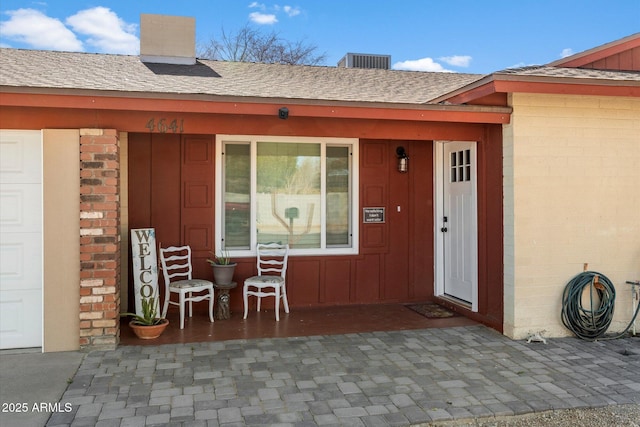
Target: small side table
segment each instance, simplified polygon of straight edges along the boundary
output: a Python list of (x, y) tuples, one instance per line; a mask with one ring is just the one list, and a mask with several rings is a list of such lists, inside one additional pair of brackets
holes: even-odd
[(214, 316), (216, 320), (225, 320), (230, 319), (231, 315), (229, 303), (230, 299), (229, 291), (237, 286), (237, 282), (232, 282), (226, 285), (213, 284), (218, 293), (217, 299), (217, 307), (215, 311), (215, 316)]

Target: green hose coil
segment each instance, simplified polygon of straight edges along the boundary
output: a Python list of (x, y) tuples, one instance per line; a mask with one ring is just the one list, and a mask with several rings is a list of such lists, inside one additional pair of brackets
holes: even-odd
[[(582, 339), (589, 340), (595, 340), (603, 336), (609, 327), (613, 317), (615, 301), (615, 289), (609, 279), (601, 273), (590, 271), (586, 271), (572, 278), (566, 286), (563, 295), (562, 311), (561, 315), (563, 324), (577, 336)], [(583, 307), (583, 296), (587, 287), (589, 294), (589, 307)]]

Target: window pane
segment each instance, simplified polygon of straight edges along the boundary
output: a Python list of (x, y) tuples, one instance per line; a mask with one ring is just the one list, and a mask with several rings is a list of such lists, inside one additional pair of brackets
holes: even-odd
[(346, 246), (350, 245), (350, 234), (349, 217), (350, 197), (349, 190), (350, 174), (349, 147), (340, 147), (328, 146), (326, 149), (326, 191), (326, 242), (327, 246)]
[(250, 144), (226, 144), (224, 148), (225, 152), (224, 163), (224, 234), (224, 248), (229, 249), (249, 249), (250, 245)]
[(257, 243), (277, 242), (289, 243), (292, 248), (320, 248), (321, 210), (320, 144), (257, 142), (257, 192), (256, 196), (257, 224)]
[(456, 171), (457, 173), (457, 168), (456, 164), (457, 158), (456, 152), (451, 152), (450, 155), (450, 182), (457, 182)]

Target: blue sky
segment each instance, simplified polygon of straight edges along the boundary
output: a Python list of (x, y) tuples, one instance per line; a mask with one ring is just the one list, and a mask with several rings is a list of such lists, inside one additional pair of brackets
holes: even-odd
[(286, 0), (282, 2), (242, 0), (51, 0), (47, 1), (1, 0), (0, 5), (0, 43), (1, 47), (130, 54), (137, 54), (139, 46), (139, 17), (141, 13), (187, 16), (196, 18), (196, 40), (202, 43), (220, 35), (222, 29), (229, 33), (247, 24), (267, 32), (276, 31), (284, 40), (301, 41), (317, 46), (317, 53), (327, 53), (325, 65), (334, 66), (347, 52), (391, 55), (393, 68), (426, 71), (447, 71), (471, 73), (488, 73), (510, 67), (547, 63), (618, 39), (640, 31), (640, 0), (394, 0)]

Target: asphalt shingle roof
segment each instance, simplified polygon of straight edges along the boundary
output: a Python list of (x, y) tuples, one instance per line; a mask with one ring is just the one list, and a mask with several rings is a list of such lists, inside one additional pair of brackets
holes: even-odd
[(608, 80), (615, 81), (627, 81), (631, 82), (636, 81), (640, 81), (640, 72), (628, 71), (613, 71), (583, 68), (576, 68), (545, 66), (531, 66), (519, 68), (508, 69), (494, 73), (496, 75), (511, 75), (523, 77), (540, 77), (586, 79)]
[(42, 89), (72, 89), (134, 93), (178, 94), (238, 97), (408, 104), (423, 104), (436, 97), (466, 85), (483, 77), (477, 74), (412, 72), (408, 71), (269, 64), (200, 60), (194, 65), (145, 64), (136, 56), (11, 49), (2, 48), (0, 52), (0, 86)]

